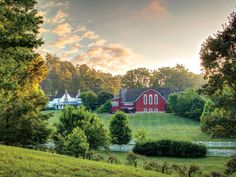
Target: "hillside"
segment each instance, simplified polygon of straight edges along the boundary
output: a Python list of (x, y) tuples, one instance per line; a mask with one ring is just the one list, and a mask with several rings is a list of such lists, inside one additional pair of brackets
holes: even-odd
[(128, 177), (144, 177), (167, 176), (156, 172), (146, 171), (141, 169), (119, 165), (112, 165), (107, 163), (91, 161), (50, 153), (20, 148), (0, 145), (0, 176), (7, 177), (20, 177), (51, 176), (60, 176), (67, 177), (65, 176), (96, 177)]

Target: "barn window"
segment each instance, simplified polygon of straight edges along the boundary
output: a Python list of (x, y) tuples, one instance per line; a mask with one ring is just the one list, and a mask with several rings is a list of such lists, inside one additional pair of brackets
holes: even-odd
[(147, 106), (147, 94), (144, 94), (143, 100), (144, 99), (143, 101), (145, 106), (146, 104)]
[(155, 112), (158, 112), (158, 108), (155, 108)]
[(154, 110), (151, 108), (150, 107), (149, 112), (152, 112)]
[(156, 93), (154, 96), (154, 102), (157, 106), (158, 102), (158, 95)]
[(151, 95), (149, 95), (149, 104), (152, 105), (153, 103), (153, 96)]
[(144, 112), (147, 112), (147, 108), (144, 108)]

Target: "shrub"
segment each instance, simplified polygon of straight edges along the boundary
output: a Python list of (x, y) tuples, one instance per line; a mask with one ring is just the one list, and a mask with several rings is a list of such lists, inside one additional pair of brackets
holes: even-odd
[(147, 163), (146, 161), (143, 167), (145, 170), (150, 170), (154, 171), (161, 172), (161, 170), (162, 166), (156, 161), (148, 161)]
[(158, 141), (150, 141), (141, 143), (137, 143), (133, 149), (133, 152), (139, 154), (149, 156), (163, 156), (182, 157), (202, 157), (206, 155), (207, 151), (206, 147), (204, 145), (200, 145), (194, 144), (190, 142), (183, 141), (169, 140), (162, 140)]
[(112, 155), (108, 157), (108, 163), (115, 164), (116, 164), (120, 163), (117, 157), (118, 156)]
[(137, 143), (141, 142), (139, 143), (144, 142), (147, 140), (147, 134), (144, 128), (141, 128), (140, 131), (139, 129), (135, 135), (135, 140)]
[(230, 175), (231, 175), (236, 172), (236, 155), (234, 155), (234, 157), (233, 155), (227, 163), (226, 166), (227, 167), (225, 171), (225, 174)]
[(112, 106), (111, 101), (106, 101), (103, 105), (99, 106), (97, 110), (96, 109), (97, 113), (111, 113), (111, 110)]
[(97, 102), (98, 98), (96, 94), (97, 93), (95, 93), (91, 91), (89, 91), (81, 93), (80, 97), (81, 97), (83, 105), (88, 109), (91, 110), (95, 110), (97, 106)]
[(127, 165), (128, 165), (132, 166), (137, 167), (138, 161), (138, 160), (140, 157), (141, 156), (132, 152), (129, 152), (127, 155), (126, 159), (127, 161)]
[(108, 101), (114, 97), (115, 96), (111, 93), (106, 91), (101, 91), (97, 94), (98, 98), (97, 102), (99, 106), (104, 104)]
[(195, 120), (197, 120), (199, 121), (204, 108), (205, 101), (203, 97), (198, 94), (195, 90), (191, 89), (186, 89), (185, 91), (178, 93), (174, 93), (170, 95), (168, 100), (169, 104), (168, 105), (168, 109), (178, 115), (181, 116)]
[(72, 133), (70, 133), (67, 137), (67, 139), (65, 145), (66, 151), (69, 155), (73, 156), (78, 157), (80, 156), (85, 157), (85, 155), (89, 148), (89, 143), (88, 145), (86, 136), (82, 130), (78, 128), (74, 128), (76, 129), (73, 129)]

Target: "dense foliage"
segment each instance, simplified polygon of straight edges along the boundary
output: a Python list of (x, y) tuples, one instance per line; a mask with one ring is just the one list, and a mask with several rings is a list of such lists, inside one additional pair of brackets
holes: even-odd
[[(62, 61), (57, 57), (47, 53), (46, 58), (46, 64), (49, 70), (49, 72), (46, 78), (41, 85), (43, 89), (47, 95), (54, 95), (56, 90), (62, 93), (66, 88), (70, 94), (70, 92), (76, 92), (79, 88), (82, 92), (87, 91), (92, 91), (96, 93), (103, 91), (109, 92), (113, 94), (117, 94), (121, 87), (130, 88), (144, 88), (148, 87), (163, 88), (171, 88), (174, 90), (183, 90), (187, 88), (199, 88), (204, 82), (202, 75), (195, 74), (189, 71), (182, 65), (177, 65), (174, 67), (162, 67), (157, 70), (151, 71), (145, 68), (140, 68), (134, 69), (127, 71), (125, 75), (121, 76), (120, 75), (112, 76), (112, 73), (104, 73), (88, 67), (87, 65), (78, 65), (75, 67), (71, 62), (67, 61)], [(100, 99), (98, 102), (100, 103)]]
[(94, 110), (97, 108), (98, 102), (97, 104), (98, 99), (97, 95), (95, 95), (97, 94), (91, 91), (88, 91), (86, 92), (81, 93), (80, 97), (82, 100), (83, 105), (89, 110)]
[(112, 106), (111, 101), (106, 101), (103, 105), (99, 106), (97, 110), (96, 109), (97, 113), (111, 113), (111, 110)]
[(41, 85), (43, 89), (47, 95), (54, 95), (55, 91), (63, 92), (66, 88), (69, 93), (77, 92), (79, 88), (82, 92), (87, 91), (92, 91), (96, 93), (100, 92), (100, 91), (104, 90), (108, 91), (112, 93), (117, 93), (120, 88), (120, 76), (112, 76), (112, 74), (100, 72), (88, 67), (87, 65), (78, 65), (75, 67), (71, 62), (67, 61), (61, 61), (61, 59), (56, 56), (50, 54), (46, 54), (46, 64), (49, 70), (49, 72), (46, 78)]
[(204, 82), (202, 75), (195, 74), (191, 72), (182, 65), (177, 64), (175, 67), (164, 67), (160, 68), (157, 70), (153, 71), (150, 83), (151, 86), (157, 88), (170, 88), (174, 90), (184, 90), (188, 88), (199, 88)]
[(231, 174), (236, 173), (236, 155), (232, 156), (228, 162), (227, 161), (225, 173), (228, 175), (233, 175)]
[(45, 142), (50, 132), (47, 128), (47, 117), (41, 113), (41, 109), (46, 105), (47, 101), (39, 86), (39, 84), (44, 78), (47, 73), (47, 69), (45, 68), (43, 59), (34, 51), (43, 43), (42, 39), (38, 37), (40, 26), (43, 22), (41, 17), (37, 15), (37, 11), (35, 7), (37, 1), (33, 0), (20, 0), (18, 1), (2, 0), (0, 2), (0, 62), (0, 134), (0, 142), (9, 145), (27, 146), (32, 145), (41, 144)]
[(114, 96), (115, 95), (110, 92), (104, 90), (100, 92), (97, 94), (98, 99), (97, 100), (98, 106), (102, 105), (106, 103), (106, 101), (111, 100)]
[(209, 37), (203, 44), (200, 52), (201, 60), (201, 64), (203, 68), (204, 76), (208, 81), (203, 87), (202, 92), (208, 95), (211, 99), (213, 103), (211, 106), (211, 111), (209, 111), (202, 116), (202, 120), (203, 130), (211, 134), (216, 137), (229, 137), (236, 136), (236, 131), (229, 132), (236, 129), (236, 78), (236, 44), (236, 12), (234, 12), (230, 15), (228, 24), (224, 25), (222, 31), (218, 31), (213, 37)]
[(191, 89), (185, 89), (187, 90), (178, 93), (174, 93), (169, 96), (168, 103), (169, 103), (168, 106), (171, 111), (180, 116), (181, 116), (193, 119), (194, 120), (200, 120), (201, 115), (203, 111), (205, 102), (204, 98), (198, 94), (195, 90)]
[(139, 154), (149, 156), (162, 156), (181, 157), (203, 157), (206, 155), (207, 151), (206, 147), (204, 145), (200, 145), (194, 144), (190, 142), (185, 141), (167, 140), (161, 140), (157, 141), (149, 141), (145, 142), (137, 143), (133, 149), (133, 152)]
[(78, 157), (80, 156), (85, 157), (86, 154), (89, 148), (89, 144), (87, 142), (87, 138), (83, 131), (82, 130), (78, 128), (74, 128), (73, 130), (67, 137), (65, 145), (65, 148), (68, 154), (72, 156)]
[(110, 129), (111, 141), (114, 145), (115, 144), (121, 145), (129, 143), (132, 137), (131, 132), (131, 130), (128, 123), (128, 119), (126, 114), (120, 111), (117, 111), (112, 117), (112, 121), (111, 119), (109, 130)]
[(92, 113), (88, 111), (83, 107), (82, 106), (78, 108), (71, 107), (67, 107), (62, 111), (62, 115), (61, 115), (59, 124), (57, 126), (57, 131), (55, 136), (54, 137), (55, 142), (57, 147), (56, 148), (58, 152), (63, 153), (64, 151), (65, 146), (65, 142), (68, 137), (69, 134), (72, 133), (75, 128), (81, 129), (84, 133), (87, 139), (87, 141), (89, 145), (89, 149), (96, 149), (100, 146), (107, 146), (109, 142), (109, 138), (108, 133), (100, 119), (96, 116), (98, 115)]

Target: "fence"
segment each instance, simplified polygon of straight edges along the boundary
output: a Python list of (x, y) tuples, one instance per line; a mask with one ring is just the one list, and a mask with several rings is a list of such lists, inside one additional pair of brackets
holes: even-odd
[[(207, 152), (207, 156), (216, 156), (229, 157), (235, 154), (236, 154), (236, 150), (234, 149), (212, 149), (212, 147), (215, 148), (231, 148), (235, 147), (236, 149), (236, 142), (209, 142), (197, 141), (192, 142), (197, 144), (201, 144), (205, 145), (208, 149)], [(123, 152), (127, 152), (132, 151), (133, 147), (135, 146), (135, 142), (133, 141), (132, 140), (129, 144), (125, 145), (111, 145), (110, 148), (111, 151)]]
[(199, 141), (195, 141), (192, 143), (201, 144), (205, 145), (205, 146), (210, 148), (213, 147), (217, 148), (221, 148), (224, 147), (222, 148), (235, 147), (236, 149), (236, 142), (211, 142)]

